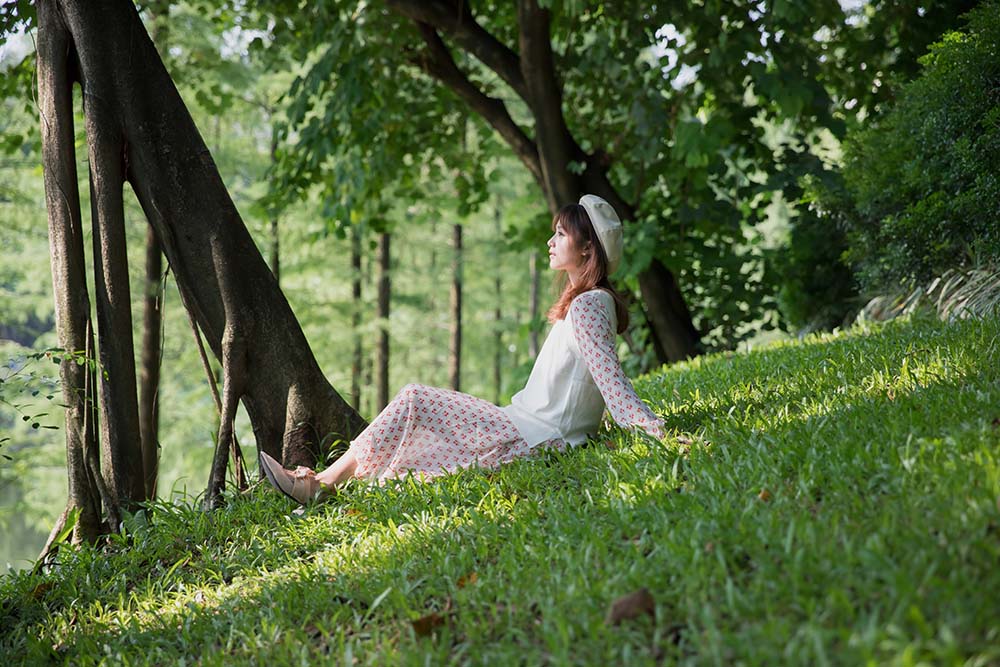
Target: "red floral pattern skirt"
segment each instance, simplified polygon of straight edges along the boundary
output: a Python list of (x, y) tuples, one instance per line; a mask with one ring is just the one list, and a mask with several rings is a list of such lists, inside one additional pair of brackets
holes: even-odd
[[(416, 384), (405, 386), (377, 417), (351, 444), (351, 451), (359, 461), (354, 476), (381, 481), (413, 473), (427, 478), (474, 466), (494, 468), (520, 457), (529, 455), (533, 450), (520, 435), (516, 427), (498, 407), (486, 401), (463, 393)], [(552, 447), (562, 448), (562, 441), (544, 443)]]

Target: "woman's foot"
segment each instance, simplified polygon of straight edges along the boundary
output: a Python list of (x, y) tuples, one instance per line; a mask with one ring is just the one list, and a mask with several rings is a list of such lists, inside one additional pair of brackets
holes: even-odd
[(299, 503), (304, 505), (312, 502), (329, 491), (317, 478), (315, 474), (311, 469), (300, 466), (294, 471), (285, 470), (279, 462), (265, 452), (260, 451), (260, 465), (266, 477), (273, 487), (285, 495)]

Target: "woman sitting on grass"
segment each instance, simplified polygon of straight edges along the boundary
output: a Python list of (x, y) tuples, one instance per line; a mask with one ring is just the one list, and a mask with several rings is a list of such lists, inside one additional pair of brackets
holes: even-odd
[(597, 432), (605, 406), (619, 426), (640, 428), (656, 438), (663, 436), (663, 422), (638, 397), (621, 368), (615, 349), (615, 335), (625, 330), (629, 319), (623, 301), (607, 281), (622, 257), (622, 230), (620, 220), (611, 205), (596, 195), (585, 195), (578, 204), (566, 205), (553, 216), (553, 235), (548, 241), (550, 269), (566, 272), (567, 284), (547, 315), (553, 326), (537, 358), (525, 388), (513, 397), (511, 405), (503, 408), (467, 394), (415, 384), (406, 385), (333, 465), (318, 473), (304, 466), (289, 472), (265, 452), (260, 452), (261, 466), (272, 485), (296, 501), (305, 504), (353, 477), (382, 481), (412, 473), (426, 478), (473, 466), (494, 468), (545, 447), (560, 449), (580, 444)]

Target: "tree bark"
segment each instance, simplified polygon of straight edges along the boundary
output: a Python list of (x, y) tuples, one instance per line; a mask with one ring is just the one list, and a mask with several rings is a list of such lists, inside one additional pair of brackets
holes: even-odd
[[(235, 370), (225, 366), (227, 359), (245, 358), (245, 379), (231, 386), (247, 408), (259, 448), (289, 464), (311, 465), (324, 456), (332, 439), (352, 439), (366, 424), (343, 400), (325, 379), (283, 294), (242, 222), (205, 145), (152, 44), (131, 2), (124, 0), (58, 0), (52, 13), (64, 16), (71, 44), (79, 55), (81, 79), (88, 104), (101, 112), (94, 130), (112, 133), (123, 149), (116, 155), (96, 151), (93, 158), (109, 160), (109, 170), (120, 169), (131, 185), (164, 250), (178, 284), (215, 355), (223, 361), (227, 376)], [(223, 354), (229, 343), (235, 341), (239, 355)], [(222, 282), (230, 283), (232, 290), (223, 296)]]
[(495, 205), (494, 215), (496, 246), (494, 287), (495, 285), (494, 336), (494, 361), (493, 365), (494, 395), (494, 404), (500, 405), (502, 390), (503, 331), (502, 326), (502, 278), (503, 274), (502, 251), (503, 238), (501, 221), (502, 215), (499, 197)]
[(462, 271), (463, 267), (462, 244), (462, 224), (454, 224), (453, 229), (453, 247), (452, 280), (450, 305), (451, 309), (451, 321), (449, 367), (450, 387), (456, 391), (460, 391), (461, 385), (461, 357), (462, 335)]
[[(278, 217), (276, 213), (272, 213), (270, 224), (270, 267), (275, 279), (275, 283), (280, 286), (280, 242)], [(270, 145), (270, 161), (273, 166), (277, 162), (277, 137), (272, 133), (272, 137)]]
[(391, 281), (390, 274), (391, 259), (390, 248), (391, 234), (383, 232), (379, 235), (378, 242), (379, 267), (378, 290), (378, 315), (379, 329), (378, 342), (376, 350), (376, 366), (377, 370), (376, 391), (377, 399), (376, 412), (381, 412), (389, 402), (389, 339), (388, 322), (390, 314)]
[(549, 10), (540, 8), (536, 0), (517, 0), (521, 72), (525, 80), (527, 95), (526, 101), (531, 109), (535, 124), (535, 139), (540, 159), (544, 188), (550, 209), (553, 213), (565, 204), (577, 201), (582, 193), (578, 177), (570, 171), (569, 164), (575, 153), (580, 152), (574, 145), (563, 116), (561, 85), (557, 78), (551, 45)]
[(640, 287), (647, 317), (651, 324), (651, 330), (655, 334), (654, 349), (661, 350), (667, 361), (678, 361), (692, 357), (700, 353), (700, 335), (693, 325), (689, 312), (672, 273), (659, 260), (654, 260), (646, 271), (640, 277)]
[(529, 342), (529, 353), (532, 359), (536, 358), (539, 352), (539, 332), (538, 328), (540, 275), (538, 268), (538, 262), (539, 254), (536, 249), (530, 253), (529, 262), (530, 296), (529, 303), (529, 323), (530, 327)]
[[(144, 481), (144, 500), (154, 499), (157, 494), (159, 450), (158, 432), (159, 418), (158, 394), (162, 353), (162, 321), (163, 281), (162, 250), (152, 228), (146, 226), (143, 328), (140, 356), (139, 425), (141, 441)], [(153, 0), (146, 5), (150, 16), (150, 36), (159, 53), (164, 53), (167, 49), (169, 29), (169, 3), (164, 0)]]
[[(138, 417), (138, 406), (123, 198), (124, 172), (124, 140), (117, 128), (107, 100), (92, 90), (89, 79), (85, 79), (83, 86), (85, 123), (89, 152), (90, 176), (98, 345), (102, 371), (99, 375), (102, 457), (105, 478), (116, 497), (129, 504), (140, 501), (145, 497), (144, 471)], [(81, 53), (81, 58), (86, 60), (87, 54)]]
[[(38, 81), (45, 191), (47, 204), (51, 270), (55, 300), (55, 318), (60, 347), (69, 353), (84, 354), (93, 349), (91, 333), (91, 306), (87, 288), (82, 225), (75, 158), (72, 89), (76, 57), (71, 39), (55, 8), (48, 1), (38, 2)], [(73, 542), (94, 541), (101, 530), (101, 501), (94, 477), (95, 470), (89, 466), (88, 453), (96, 453), (97, 443), (92, 397), (87, 392), (90, 363), (78, 364), (75, 358), (66, 355), (60, 363), (60, 375), (64, 402), (68, 482), (68, 510), (79, 509), (80, 513), (73, 534)]]
[(157, 492), (159, 449), (158, 433), (159, 415), (158, 392), (161, 360), (162, 296), (162, 251), (152, 229), (147, 226), (146, 248), (143, 332), (141, 359), (139, 423), (142, 447), (145, 499), (155, 499)]
[(362, 338), (360, 330), (362, 319), (362, 272), (361, 231), (358, 225), (352, 225), (350, 229), (351, 239), (352, 295), (352, 326), (353, 348), (351, 380), (351, 401), (355, 410), (361, 410), (361, 396), (363, 353)]

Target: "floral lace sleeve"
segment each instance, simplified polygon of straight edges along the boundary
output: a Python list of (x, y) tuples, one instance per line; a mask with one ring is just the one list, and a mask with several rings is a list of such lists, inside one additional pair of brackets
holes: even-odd
[(580, 295), (571, 304), (569, 312), (576, 341), (585, 362), (611, 416), (618, 425), (625, 427), (638, 426), (654, 437), (663, 437), (663, 422), (636, 394), (632, 384), (622, 370), (615, 348), (615, 333), (601, 295), (591, 292)]

